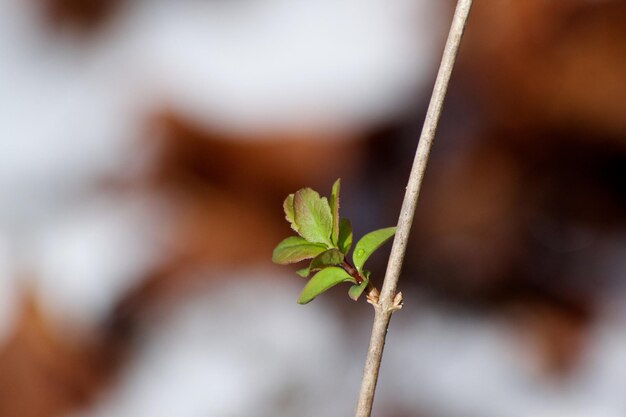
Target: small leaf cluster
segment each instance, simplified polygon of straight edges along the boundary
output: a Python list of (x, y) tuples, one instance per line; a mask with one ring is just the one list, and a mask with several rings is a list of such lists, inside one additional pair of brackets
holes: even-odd
[(285, 265), (310, 260), (308, 266), (297, 271), (297, 274), (305, 278), (311, 277), (300, 294), (298, 303), (306, 304), (323, 292), (338, 284), (344, 282), (352, 284), (348, 291), (349, 297), (356, 301), (365, 290), (372, 287), (370, 283), (370, 271), (363, 269), (365, 263), (372, 253), (392, 237), (395, 233), (396, 228), (392, 227), (376, 230), (365, 235), (355, 244), (351, 264), (347, 258), (353, 243), (352, 226), (350, 220), (339, 217), (340, 178), (333, 185), (328, 199), (310, 188), (303, 188), (288, 196), (283, 204), (286, 219), (298, 235), (289, 237), (280, 242), (273, 251), (272, 259), (274, 263)]

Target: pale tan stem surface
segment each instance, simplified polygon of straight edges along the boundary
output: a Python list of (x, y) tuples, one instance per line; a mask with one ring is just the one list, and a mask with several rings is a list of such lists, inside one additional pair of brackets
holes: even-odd
[(439, 69), (414, 160), (400, 214), (397, 228), (378, 304), (375, 308), (375, 314), (373, 327), (365, 365), (361, 388), (356, 409), (355, 417), (370, 417), (386, 335), (391, 316), (398, 301), (396, 297), (397, 285), (402, 266), (416, 205), (430, 150), (440, 117), (443, 104), (451, 74), (472, 3), (472, 0), (459, 0), (457, 5)]

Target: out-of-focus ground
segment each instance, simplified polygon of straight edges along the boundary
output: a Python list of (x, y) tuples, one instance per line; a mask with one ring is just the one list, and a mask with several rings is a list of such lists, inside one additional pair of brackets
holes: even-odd
[[(291, 232), (282, 215), (282, 198), (304, 185), (328, 193), (333, 180), (342, 177), (342, 215), (353, 220), (356, 235), (395, 223), (453, 6), (452, 1), (422, 0), (379, 1), (192, 0), (0, 0), (0, 417), (278, 417), (345, 416), (353, 413), (373, 312), (364, 301), (353, 303), (337, 288), (305, 307), (294, 303), (304, 283), (291, 269), (270, 264), (272, 247)], [(475, 2), (426, 176), (401, 282), (406, 307), (392, 321), (373, 414), (388, 417), (623, 417), (626, 413), (626, 24), (626, 2), (619, 0), (500, 0)], [(383, 279), (385, 252), (372, 259), (375, 283)]]

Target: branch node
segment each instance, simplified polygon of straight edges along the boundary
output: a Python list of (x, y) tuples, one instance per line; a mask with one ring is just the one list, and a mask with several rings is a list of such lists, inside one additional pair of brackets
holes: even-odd
[(374, 310), (381, 310), (381, 306), (379, 303), (379, 297), (380, 295), (378, 290), (374, 287), (367, 293), (366, 297), (366, 301), (370, 304), (376, 309)]
[(390, 313), (392, 313), (401, 309), (402, 309), (403, 305), (403, 299), (402, 292), (398, 292), (395, 296), (393, 302), (393, 304), (386, 310)]

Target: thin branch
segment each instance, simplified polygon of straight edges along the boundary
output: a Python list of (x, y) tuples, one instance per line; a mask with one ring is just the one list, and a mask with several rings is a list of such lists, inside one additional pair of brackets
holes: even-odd
[(380, 296), (377, 304), (375, 303), (375, 317), (365, 365), (361, 388), (356, 409), (355, 417), (370, 417), (387, 330), (392, 313), (401, 306), (401, 293), (396, 294), (397, 285), (405, 254), (416, 205), (431, 147), (439, 120), (449, 81), (472, 3), (472, 0), (459, 0), (456, 8), (424, 123), (407, 187), (399, 218), (397, 231), (393, 244)]

